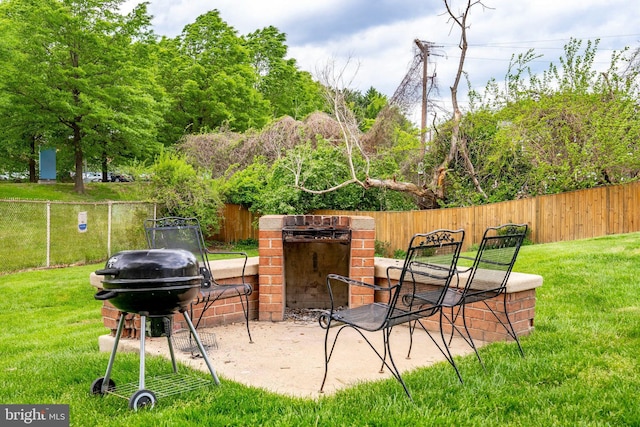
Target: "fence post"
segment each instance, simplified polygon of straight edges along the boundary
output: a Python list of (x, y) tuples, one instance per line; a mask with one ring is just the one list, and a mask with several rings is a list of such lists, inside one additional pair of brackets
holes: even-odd
[(112, 201), (108, 201), (108, 216), (107, 220), (108, 220), (107, 241), (107, 255), (111, 257), (111, 245), (112, 223)]
[(51, 207), (51, 203), (47, 201), (46, 210), (46, 267), (48, 268), (50, 267), (51, 233), (51, 213), (50, 211)]

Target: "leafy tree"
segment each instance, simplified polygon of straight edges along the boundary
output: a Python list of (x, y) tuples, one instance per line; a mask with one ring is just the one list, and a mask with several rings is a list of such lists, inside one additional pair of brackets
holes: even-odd
[(163, 143), (169, 145), (176, 143), (184, 134), (207, 132), (225, 125), (235, 131), (243, 131), (253, 127), (260, 128), (270, 119), (269, 104), (256, 88), (257, 76), (251, 65), (249, 52), (235, 30), (222, 20), (217, 10), (213, 10), (196, 18), (195, 22), (185, 26), (180, 36), (173, 39), (163, 39), (160, 43), (160, 62), (159, 69), (160, 81), (164, 82), (168, 103), (165, 116)]
[(370, 87), (364, 95), (359, 91), (355, 91), (349, 90), (345, 92), (345, 100), (350, 109), (353, 111), (360, 125), (360, 129), (364, 132), (368, 131), (373, 125), (380, 112), (387, 106), (388, 101), (386, 96), (378, 91), (374, 87)]
[[(3, 22), (0, 56), (7, 61), (0, 71), (0, 89), (10, 101), (9, 105), (20, 105), (19, 114), (1, 114), (2, 126), (13, 130), (14, 142), (22, 127), (22, 135), (44, 135), (47, 145), (53, 145), (72, 156), (75, 170), (75, 191), (84, 192), (82, 176), (84, 162), (87, 157), (104, 158), (105, 153), (125, 148), (130, 154), (154, 140), (157, 117), (155, 99), (150, 95), (154, 80), (146, 66), (145, 50), (139, 45), (148, 43), (152, 35), (150, 31), (150, 18), (146, 11), (146, 4), (138, 5), (127, 17), (117, 13), (124, 0), (45, 0), (38, 2), (22, 0), (6, 0), (0, 4), (0, 15)], [(36, 132), (23, 126), (25, 113), (37, 116), (40, 129)]]
[[(463, 71), (468, 44), (466, 34), (468, 26), (467, 19), (472, 8), (477, 5), (484, 6), (481, 0), (468, 0), (460, 15), (452, 11), (450, 0), (443, 0), (450, 20), (461, 30), (461, 52), (459, 64), (454, 83), (451, 89), (451, 98), (454, 111), (451, 119), (450, 148), (437, 167), (430, 170), (432, 177), (430, 184), (421, 179), (418, 183), (410, 181), (398, 181), (398, 175), (394, 178), (373, 176), (371, 168), (373, 148), (377, 146), (376, 142), (388, 135), (387, 126), (362, 126), (358, 116), (358, 108), (354, 108), (352, 101), (353, 93), (348, 89), (345, 77), (346, 67), (336, 71), (335, 64), (329, 63), (319, 74), (320, 81), (325, 89), (323, 93), (327, 103), (331, 109), (331, 113), (341, 130), (342, 153), (345, 158), (343, 163), (347, 165), (348, 174), (342, 177), (342, 181), (333, 181), (331, 186), (311, 187), (305, 185), (304, 174), (313, 166), (305, 163), (305, 156), (296, 156), (296, 167), (292, 168), (294, 187), (310, 194), (324, 194), (339, 191), (348, 186), (356, 185), (366, 190), (374, 188), (386, 190), (403, 192), (417, 198), (421, 206), (434, 207), (444, 198), (443, 185), (444, 178), (450, 169), (449, 165), (460, 157), (463, 161), (468, 174), (479, 193), (487, 198), (477, 178), (466, 141), (459, 137), (462, 116), (457, 99), (457, 90)], [(379, 120), (387, 120), (395, 115), (386, 113), (398, 108), (391, 106), (378, 113)], [(371, 130), (374, 137), (363, 137), (362, 128)], [(358, 162), (362, 163), (356, 168)]]
[(286, 35), (273, 26), (270, 26), (249, 34), (245, 38), (252, 65), (256, 72), (258, 79), (257, 87), (265, 99), (269, 101), (275, 118), (287, 115), (299, 120), (312, 112), (322, 109), (324, 103), (318, 83), (314, 81), (309, 73), (298, 70), (295, 59), (286, 59), (287, 50), (286, 41)]
[[(382, 189), (372, 189), (366, 190), (357, 186), (343, 186), (331, 192), (318, 191), (314, 193), (301, 190), (302, 185), (306, 188), (325, 188), (343, 180), (350, 176), (350, 166), (345, 160), (342, 148), (320, 139), (313, 145), (308, 141), (287, 151), (286, 155), (273, 164), (268, 175), (259, 177), (263, 180), (259, 185), (249, 186), (243, 180), (244, 188), (256, 189), (256, 193), (251, 193), (252, 210), (265, 214), (273, 213), (286, 214), (303, 214), (315, 209), (374, 210), (404, 210), (416, 207), (410, 197), (404, 194)], [(364, 159), (358, 159), (355, 166), (360, 172), (364, 170)], [(382, 163), (373, 165), (374, 171), (382, 173), (385, 165)], [(297, 170), (302, 158), (306, 166), (303, 173), (299, 175)], [(253, 182), (258, 182), (258, 176), (253, 174)], [(244, 178), (248, 175), (241, 173)]]
[(225, 198), (228, 203), (240, 204), (250, 208), (260, 199), (260, 194), (264, 191), (268, 184), (268, 179), (271, 173), (271, 168), (264, 157), (258, 155), (250, 165), (234, 173), (227, 179), (221, 178), (221, 184), (222, 192)]
[[(489, 201), (498, 201), (533, 195), (554, 193), (602, 185), (619, 183), (639, 178), (640, 169), (640, 120), (638, 114), (638, 71), (628, 66), (634, 56), (628, 56), (628, 50), (613, 53), (609, 70), (600, 73), (593, 70), (598, 42), (587, 42), (585, 48), (580, 40), (571, 40), (566, 46), (559, 67), (552, 63), (548, 70), (539, 75), (533, 75), (527, 64), (538, 57), (532, 50), (513, 58), (504, 88), (499, 88), (492, 80), (487, 86), (487, 98), (480, 98), (477, 93), (472, 93), (475, 109), (464, 116), (460, 134), (474, 143), (469, 145), (471, 159), (477, 167), (477, 177), (487, 191)], [(448, 176), (447, 203), (455, 205), (477, 203), (481, 201), (473, 195), (472, 184), (455, 169)]]

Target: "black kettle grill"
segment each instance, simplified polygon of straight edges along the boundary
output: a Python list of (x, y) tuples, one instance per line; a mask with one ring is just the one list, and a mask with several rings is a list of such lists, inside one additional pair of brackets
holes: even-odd
[(138, 388), (129, 399), (129, 408), (136, 409), (143, 407), (153, 407), (157, 399), (153, 392), (145, 389), (145, 342), (147, 317), (151, 318), (151, 325), (166, 325), (162, 330), (167, 337), (174, 373), (178, 374), (171, 337), (171, 318), (174, 313), (181, 312), (185, 320), (216, 385), (219, 385), (219, 380), (211, 364), (204, 347), (187, 312), (187, 307), (197, 296), (203, 282), (197, 259), (191, 252), (180, 249), (150, 249), (123, 251), (115, 254), (109, 258), (104, 269), (98, 270), (94, 273), (103, 277), (103, 290), (97, 292), (94, 296), (97, 300), (108, 301), (121, 312), (114, 343), (105, 376), (95, 380), (91, 387), (91, 393), (101, 395), (109, 393), (118, 394), (115, 384), (111, 377), (112, 368), (127, 313), (136, 313), (140, 315), (140, 371)]
[(108, 300), (121, 311), (131, 313), (145, 314), (151, 316), (164, 316), (172, 314), (186, 308), (197, 295), (204, 278), (200, 274), (197, 260), (191, 252), (179, 249), (150, 249), (125, 251), (113, 255), (107, 262), (105, 269), (97, 270), (95, 274), (103, 276), (103, 290), (98, 292), (94, 297), (98, 300)]

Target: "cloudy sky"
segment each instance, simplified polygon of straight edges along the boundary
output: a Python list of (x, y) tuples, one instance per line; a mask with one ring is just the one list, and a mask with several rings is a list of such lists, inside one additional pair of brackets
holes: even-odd
[[(459, 58), (458, 42), (461, 32), (446, 18), (443, 0), (149, 0), (149, 13), (154, 16), (153, 23), (156, 33), (172, 37), (179, 35), (185, 25), (194, 22), (197, 16), (214, 9), (219, 10), (221, 17), (241, 35), (272, 25), (286, 34), (290, 57), (295, 58), (300, 68), (316, 75), (330, 60), (343, 67), (349, 59), (352, 66), (348, 71), (353, 77), (352, 88), (365, 92), (371, 86), (388, 96), (392, 95), (406, 74), (414, 56), (414, 39), (433, 42), (437, 47), (432, 58), (441, 97), (447, 100)], [(482, 0), (486, 8), (474, 6), (469, 17), (468, 41), (470, 45), (465, 68), (474, 89), (482, 89), (491, 77), (500, 81), (504, 77), (512, 54), (524, 53), (531, 48), (543, 56), (535, 63), (542, 71), (552, 62), (557, 63), (569, 38), (586, 40), (600, 39), (599, 56), (596, 61), (598, 67), (606, 68), (613, 50), (620, 50), (626, 46), (635, 48), (640, 46), (640, 16), (636, 0)], [(453, 0), (454, 10), (462, 7), (467, 1)], [(466, 94), (466, 82), (460, 87)]]

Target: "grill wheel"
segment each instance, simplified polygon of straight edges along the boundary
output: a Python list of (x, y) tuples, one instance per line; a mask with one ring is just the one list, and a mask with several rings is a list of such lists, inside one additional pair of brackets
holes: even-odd
[(129, 408), (132, 409), (137, 410), (140, 408), (145, 408), (149, 409), (153, 408), (157, 400), (154, 393), (148, 390), (143, 389), (135, 392), (131, 397), (129, 401)]
[[(100, 377), (93, 382), (91, 386), (91, 394), (96, 395), (102, 395), (106, 394), (102, 391), (103, 382), (104, 384), (104, 377)], [(114, 390), (116, 386), (114, 381), (111, 378), (107, 387), (107, 391), (110, 390)]]

